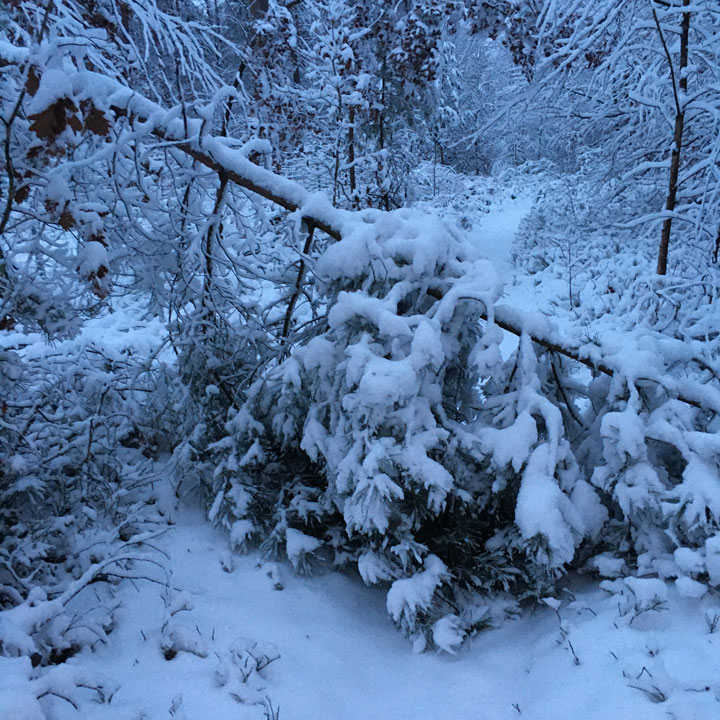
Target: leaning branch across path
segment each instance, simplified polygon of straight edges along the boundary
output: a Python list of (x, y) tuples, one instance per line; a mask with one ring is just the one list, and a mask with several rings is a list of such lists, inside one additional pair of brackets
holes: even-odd
[(300, 184), (261, 167), (249, 159), (249, 155), (257, 150), (252, 142), (242, 146), (231, 138), (206, 134), (207, 122), (197, 119), (180, 119), (177, 112), (164, 108), (111, 78), (94, 72), (82, 71), (71, 77), (75, 98), (90, 100), (95, 107), (102, 108), (116, 117), (129, 117), (138, 134), (153, 135), (171, 147), (186, 154), (202, 165), (224, 176), (231, 182), (293, 213), (300, 212), (300, 220), (309, 228), (317, 228), (337, 241), (343, 237), (344, 218), (353, 216), (352, 212), (334, 208), (319, 194), (311, 194)]
[[(493, 322), (504, 330), (518, 336), (525, 334), (536, 344), (551, 352), (568, 358), (592, 370), (612, 377), (623, 374), (621, 370), (612, 366), (606, 357), (601, 356), (598, 348), (595, 352), (589, 352), (583, 348), (578, 348), (546, 335), (534, 328), (528, 326), (536, 325), (534, 317), (529, 315), (526, 321), (518, 320), (522, 313), (508, 307), (495, 306)], [(636, 377), (633, 382), (660, 385), (670, 397), (699, 409), (720, 414), (720, 392), (711, 392), (708, 386), (695, 383), (677, 383), (669, 375), (662, 378)]]
[[(302, 223), (310, 230), (317, 228), (336, 240), (342, 240), (349, 223), (357, 222), (357, 212), (341, 210), (332, 206), (323, 196), (309, 193), (302, 185), (257, 165), (248, 158), (248, 150), (230, 139), (206, 134), (206, 123), (201, 120), (182, 121), (174, 114), (111, 78), (92, 72), (78, 72), (72, 79), (74, 93), (82, 99), (88, 99), (116, 115), (129, 117), (138, 131), (152, 135), (237, 185), (258, 195), (292, 213), (297, 213)], [(536, 314), (523, 313), (509, 307), (497, 306), (482, 316), (517, 337), (526, 335), (540, 347), (579, 363), (592, 370), (611, 377), (625, 374), (595, 347), (573, 347), (557, 335), (548, 322), (539, 323)], [(632, 382), (658, 384), (671, 397), (696, 408), (720, 414), (720, 392), (699, 383), (678, 382), (669, 376), (629, 378)], [(429, 289), (429, 295), (442, 299), (441, 291)]]

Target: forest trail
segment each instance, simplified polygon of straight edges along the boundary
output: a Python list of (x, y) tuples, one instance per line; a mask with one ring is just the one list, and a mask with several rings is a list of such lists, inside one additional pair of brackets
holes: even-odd
[(171, 2), (164, 0), (14, 0), (0, 4), (3, 160), (0, 176), (0, 720), (720, 720), (720, 203), (720, 57), (718, 0), (477, 2), (318, 0)]
[(511, 195), (502, 200), (497, 207), (487, 214), (483, 216), (479, 224), (473, 231), (472, 241), (478, 248), (483, 257), (493, 262), (503, 278), (507, 282), (511, 281), (512, 271), (511, 257), (513, 243), (520, 225), (522, 221), (530, 211), (534, 202), (533, 194), (528, 192), (524, 194)]
[[(488, 213), (484, 215), (473, 229), (471, 240), (483, 257), (491, 261), (497, 270), (504, 285), (503, 301), (520, 310), (534, 310), (541, 299), (535, 289), (517, 282), (517, 274), (513, 269), (512, 258), (513, 246), (521, 224), (533, 207), (535, 194), (532, 190), (505, 195)], [(503, 357), (507, 358), (518, 346), (518, 336), (504, 330), (504, 338), (500, 347)]]

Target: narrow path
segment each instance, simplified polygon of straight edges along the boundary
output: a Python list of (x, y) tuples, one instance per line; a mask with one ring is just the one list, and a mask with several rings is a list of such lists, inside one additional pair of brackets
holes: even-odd
[[(525, 310), (536, 309), (532, 296), (527, 294), (527, 290), (513, 285), (513, 269), (511, 260), (514, 242), (521, 223), (530, 211), (534, 201), (532, 192), (508, 197), (486, 215), (482, 219), (474, 231), (471, 239), (482, 255), (494, 264), (505, 286), (505, 300), (515, 307)], [(518, 347), (518, 337), (508, 332), (504, 332), (504, 337), (499, 349), (503, 357), (507, 358)]]
[(473, 241), (483, 256), (492, 261), (496, 266), (503, 280), (507, 282), (511, 279), (512, 266), (510, 261), (513, 243), (521, 222), (533, 206), (533, 196), (529, 193), (508, 198), (492, 211), (483, 217), (479, 225), (473, 233)]

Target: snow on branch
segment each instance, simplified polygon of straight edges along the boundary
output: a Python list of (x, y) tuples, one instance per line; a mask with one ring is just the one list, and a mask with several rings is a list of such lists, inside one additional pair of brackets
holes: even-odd
[[(225, 176), (233, 183), (250, 191), (291, 212), (300, 212), (303, 221), (323, 231), (336, 240), (340, 239), (348, 213), (332, 207), (322, 194), (315, 195), (308, 192), (300, 184), (260, 167), (248, 159), (246, 150), (232, 139), (205, 134), (205, 121), (197, 119), (182, 120), (178, 108), (168, 110), (117, 81), (98, 73), (82, 71), (68, 77), (74, 103), (90, 102), (95, 109), (111, 112), (115, 117), (126, 116), (132, 119), (137, 135), (152, 135), (188, 155), (201, 164)], [(57, 97), (48, 96), (48, 103), (43, 98), (44, 83), (41, 79), (40, 88), (32, 103), (38, 111), (57, 101)]]
[[(365, 212), (342, 210), (334, 207), (322, 193), (310, 193), (300, 184), (257, 165), (249, 159), (247, 151), (231, 138), (213, 136), (206, 133), (206, 119), (181, 119), (179, 108), (167, 110), (114, 79), (94, 72), (82, 71), (68, 77), (68, 87), (74, 103), (90, 102), (95, 109), (131, 118), (137, 134), (152, 135), (236, 184), (293, 213), (309, 228), (318, 228), (336, 240), (342, 239), (357, 222), (368, 222)], [(536, 314), (521, 313), (512, 308), (499, 306), (481, 315), (506, 331), (519, 337), (526, 333), (538, 345), (608, 376), (627, 375), (623, 368), (601, 352), (597, 346), (577, 347), (560, 338), (545, 318)], [(671, 397), (689, 405), (714, 412), (720, 412), (720, 392), (688, 381), (675, 381), (665, 373), (631, 378), (635, 382), (647, 382), (663, 387)], [(36, 108), (43, 108), (44, 77), (33, 103)], [(442, 291), (429, 287), (428, 294), (438, 299), (442, 299)], [(55, 90), (46, 104), (58, 101)]]

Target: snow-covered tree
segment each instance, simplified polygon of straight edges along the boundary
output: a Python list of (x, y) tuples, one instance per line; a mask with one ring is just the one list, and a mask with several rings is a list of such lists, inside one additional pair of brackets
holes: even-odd
[[(589, 4), (573, 1), (546, 3), (537, 25), (543, 58), (537, 62), (536, 81), (561, 85), (569, 121), (583, 126), (588, 145), (601, 148), (605, 177), (617, 180), (610, 192), (626, 197), (626, 222), (658, 234), (657, 269), (661, 275), (689, 253), (698, 254), (696, 267), (712, 261), (717, 235), (717, 145), (714, 141), (720, 102), (716, 87), (718, 18), (717, 8), (713, 2), (614, 2)], [(670, 238), (673, 227), (678, 234), (677, 260), (673, 260)]]
[[(159, 160), (168, 149), (144, 154), (135, 115), (119, 113), (96, 79), (109, 81), (121, 93), (147, 92), (159, 99), (183, 98), (176, 115), (191, 112), (186, 97), (207, 101), (222, 83), (204, 56), (216, 38), (211, 30), (147, 2), (56, 0), (45, 3), (18, 1), (4, 6), (2, 13), (2, 90), (0, 100), (4, 153), (0, 218), (0, 306), (2, 399), (0, 493), (0, 604), (8, 610), (0, 624), (0, 653), (29, 656), (36, 665), (56, 662), (103, 639), (113, 620), (112, 584), (125, 577), (163, 575), (159, 563), (144, 552), (163, 516), (148, 510), (157, 452), (169, 448), (148, 399), (157, 387), (165, 336), (158, 323), (151, 339), (131, 325), (123, 341), (110, 345), (94, 337), (93, 322), (102, 322), (127, 303), (153, 301), (145, 322), (167, 310), (171, 289), (161, 281), (172, 276), (174, 267), (167, 248), (182, 218), (167, 219), (167, 207), (179, 189), (158, 176)], [(72, 603), (91, 584), (103, 581), (109, 590), (80, 625)], [(169, 57), (173, 57), (173, 77), (164, 75)]]

